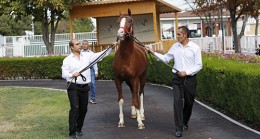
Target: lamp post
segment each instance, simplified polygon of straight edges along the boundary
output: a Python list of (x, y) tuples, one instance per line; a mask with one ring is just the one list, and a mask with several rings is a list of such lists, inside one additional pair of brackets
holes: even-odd
[(32, 27), (32, 32), (34, 36), (34, 20), (33, 22), (34, 18), (32, 15), (32, 25), (31, 23)]

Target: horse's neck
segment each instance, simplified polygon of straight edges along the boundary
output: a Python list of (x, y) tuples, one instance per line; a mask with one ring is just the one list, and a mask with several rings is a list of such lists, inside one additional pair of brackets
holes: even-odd
[(127, 40), (120, 41), (120, 45), (118, 50), (120, 54), (125, 55), (133, 52), (134, 46), (134, 42), (130, 39), (125, 39)]

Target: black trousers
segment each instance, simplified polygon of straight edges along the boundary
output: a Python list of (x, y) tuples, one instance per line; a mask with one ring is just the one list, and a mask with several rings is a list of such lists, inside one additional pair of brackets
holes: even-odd
[(88, 103), (88, 92), (90, 89), (88, 85), (89, 84), (81, 85), (71, 83), (67, 90), (68, 96), (70, 102), (69, 121), (69, 135), (75, 135), (76, 130), (77, 131), (81, 131), (87, 111)]
[(187, 76), (184, 78), (179, 77), (177, 74), (174, 74), (172, 81), (173, 94), (174, 100), (174, 104), (173, 109), (174, 107), (174, 118), (176, 131), (182, 131), (183, 127), (184, 124), (188, 124), (192, 111), (196, 90), (196, 83), (197, 85), (196, 79), (196, 75), (192, 76)]

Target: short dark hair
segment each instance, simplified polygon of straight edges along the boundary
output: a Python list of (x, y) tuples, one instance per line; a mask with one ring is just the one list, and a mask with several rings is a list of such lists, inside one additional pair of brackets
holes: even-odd
[(73, 39), (69, 41), (69, 47), (72, 48), (74, 44), (73, 41), (77, 39)]
[(74, 44), (73, 43), (71, 39), (69, 42), (69, 47), (73, 47)]
[(182, 33), (185, 34), (187, 34), (187, 38), (189, 38), (190, 34), (190, 30), (185, 26), (182, 26), (178, 27), (178, 29), (182, 29)]

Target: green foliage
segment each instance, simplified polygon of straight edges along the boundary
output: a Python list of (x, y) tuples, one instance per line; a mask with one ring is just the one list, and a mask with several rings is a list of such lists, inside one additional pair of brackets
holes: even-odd
[(114, 75), (113, 73), (112, 66), (114, 55), (115, 54), (110, 54), (109, 56), (105, 57), (102, 61), (98, 63), (99, 75), (99, 79), (103, 79), (107, 80), (114, 79)]
[(64, 56), (56, 56), (54, 57), (44, 57), (24, 58), (1, 58), (0, 61), (0, 79), (61, 79), (61, 67)]
[(88, 32), (93, 31), (94, 27), (92, 22), (90, 18), (82, 18), (80, 19), (74, 19), (73, 22), (73, 30), (75, 33), (78, 32)]
[(245, 121), (250, 121), (259, 126), (260, 124), (260, 117), (259, 113), (260, 105), (260, 97), (259, 90), (260, 92), (260, 86), (258, 85), (260, 81), (260, 64), (252, 64), (244, 63), (232, 60), (226, 60), (214, 57), (204, 56), (203, 59), (203, 67), (202, 71), (198, 75), (198, 79), (197, 96), (201, 99), (205, 101), (209, 101), (222, 108), (225, 110), (230, 112), (241, 118), (247, 120)]
[(11, 16), (6, 15), (2, 15), (1, 17), (0, 15), (0, 34), (4, 36), (8, 36), (13, 35), (11, 36), (23, 35), (25, 34), (25, 30), (31, 30), (31, 27), (32, 21), (30, 16), (25, 16), (20, 19), (22, 20), (18, 20)]
[[(73, 32), (77, 33), (78, 32), (89, 32), (93, 31), (94, 27), (92, 22), (90, 18), (83, 18), (79, 19), (76, 19), (72, 20), (73, 28)], [(68, 12), (64, 12), (65, 19), (61, 19), (61, 20), (57, 29), (57, 33), (68, 33), (70, 32), (70, 28), (69, 17)]]
[(39, 21), (41, 24), (41, 29), (44, 43), (45, 43), (48, 54), (52, 55), (54, 52), (54, 46), (55, 34), (59, 23), (61, 19), (65, 18), (65, 11), (70, 9), (72, 5), (78, 3), (87, 1), (85, 0), (33, 0), (29, 0), (25, 1), (15, 0), (9, 1), (11, 0), (2, 0), (0, 3), (1, 7), (0, 8), (0, 12), (1, 12), (6, 15), (12, 16), (20, 20), (22, 17), (31, 15), (34, 17), (34, 21)]
[[(171, 81), (173, 74), (171, 69), (163, 63), (161, 61), (157, 61), (151, 54), (148, 58), (149, 62), (147, 70), (147, 81), (150, 82), (160, 84), (169, 85), (169, 86), (171, 85)], [(170, 65), (173, 65), (173, 61), (172, 62), (171, 60)]]

